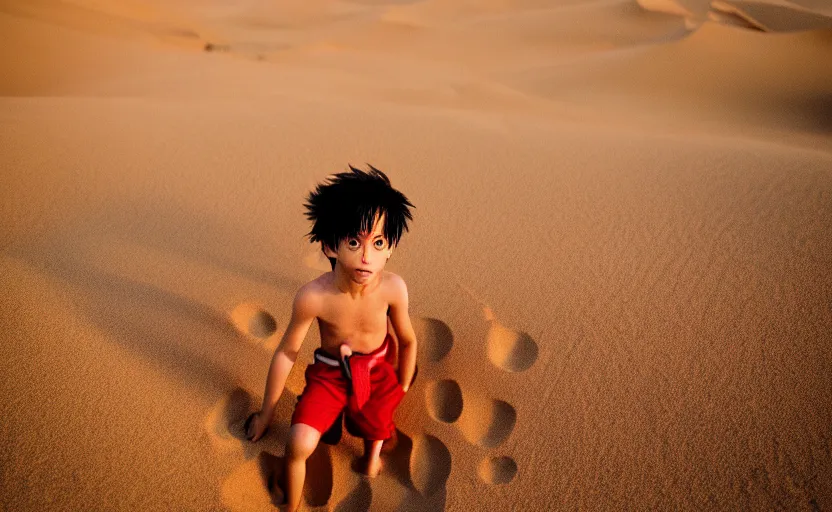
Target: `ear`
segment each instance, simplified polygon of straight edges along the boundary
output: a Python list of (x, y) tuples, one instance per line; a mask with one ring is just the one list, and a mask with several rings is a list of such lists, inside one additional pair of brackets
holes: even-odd
[(331, 258), (337, 258), (337, 254), (334, 250), (330, 249), (327, 245), (323, 244), (322, 245), (322, 251), (325, 255), (326, 257)]

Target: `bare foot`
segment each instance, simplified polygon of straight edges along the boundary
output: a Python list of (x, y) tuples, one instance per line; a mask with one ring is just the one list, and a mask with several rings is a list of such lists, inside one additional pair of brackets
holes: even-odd
[(270, 476), (268, 484), (268, 489), (272, 499), (273, 504), (277, 506), (286, 505), (285, 494), (282, 487), (282, 479), (283, 473), (282, 468), (280, 468)]

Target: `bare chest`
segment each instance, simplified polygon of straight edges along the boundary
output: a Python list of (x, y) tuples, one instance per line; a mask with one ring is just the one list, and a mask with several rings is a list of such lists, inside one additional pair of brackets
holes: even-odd
[(318, 318), (321, 337), (321, 346), (328, 352), (336, 354), (341, 343), (347, 343), (353, 351), (362, 352), (371, 352), (380, 346), (387, 334), (387, 316), (388, 302), (379, 297), (358, 300), (346, 299), (336, 299), (329, 301)]

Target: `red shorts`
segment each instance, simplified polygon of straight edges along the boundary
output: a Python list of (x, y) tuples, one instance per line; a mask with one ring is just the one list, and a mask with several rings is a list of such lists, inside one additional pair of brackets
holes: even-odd
[(311, 426), (323, 434), (329, 429), (342, 411), (346, 413), (349, 419), (358, 430), (362, 438), (369, 440), (384, 440), (390, 438), (394, 433), (393, 413), (401, 401), (405, 393), (400, 385), (394, 368), (388, 361), (381, 361), (370, 370), (370, 397), (359, 410), (354, 393), (349, 393), (348, 384), (339, 367), (317, 361), (307, 367), (305, 374), (306, 386), (300, 396), (291, 420), (292, 425), (302, 423)]

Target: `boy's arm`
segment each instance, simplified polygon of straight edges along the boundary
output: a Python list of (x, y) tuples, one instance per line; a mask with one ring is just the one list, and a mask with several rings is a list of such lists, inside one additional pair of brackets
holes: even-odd
[(267, 377), (262, 407), (255, 421), (247, 435), (255, 442), (261, 436), (272, 419), (276, 405), (283, 391), (288, 376), (294, 364), (303, 341), (313, 320), (317, 315), (317, 298), (314, 292), (305, 288), (300, 289), (294, 299), (291, 320), (273, 356)]
[(408, 294), (406, 285), (401, 277), (395, 276), (393, 283), (393, 295), (390, 302), (390, 319), (399, 341), (399, 360), (398, 377), (404, 391), (408, 391), (415, 371), (417, 350), (417, 342), (408, 311)]

